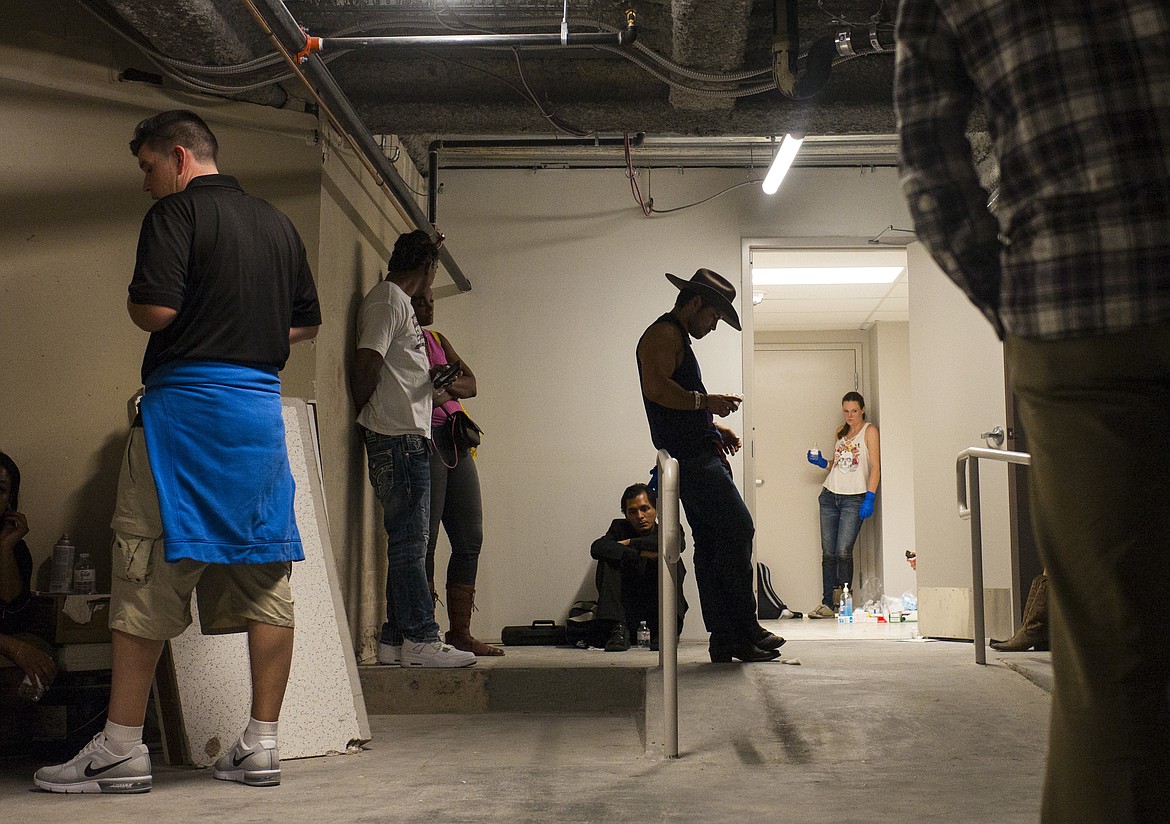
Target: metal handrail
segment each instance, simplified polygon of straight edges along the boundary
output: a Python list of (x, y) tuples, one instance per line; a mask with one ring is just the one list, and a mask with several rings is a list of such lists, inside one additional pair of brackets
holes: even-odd
[(657, 453), (658, 485), (657, 505), (659, 517), (659, 634), (660, 664), (663, 669), (664, 745), (666, 758), (678, 758), (678, 655), (677, 587), (681, 540), (678, 461), (663, 449)]
[[(959, 454), (956, 463), (957, 497), (960, 518), (969, 518), (971, 522), (973, 602), (975, 659), (977, 664), (986, 665), (986, 639), (983, 582), (983, 558), (979, 472), (979, 460), (983, 459), (1030, 466), (1032, 456), (1028, 453), (977, 447), (970, 447)], [(968, 496), (967, 465), (970, 464), (970, 495)]]

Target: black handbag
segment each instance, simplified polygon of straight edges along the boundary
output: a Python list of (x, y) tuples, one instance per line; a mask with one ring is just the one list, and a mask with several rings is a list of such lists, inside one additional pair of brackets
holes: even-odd
[(458, 410), (449, 416), (448, 423), (455, 446), (459, 449), (469, 449), (480, 446), (483, 432), (464, 410)]

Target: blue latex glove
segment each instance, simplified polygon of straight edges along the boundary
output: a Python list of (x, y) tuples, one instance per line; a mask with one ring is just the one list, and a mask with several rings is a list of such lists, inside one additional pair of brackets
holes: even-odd
[(860, 506), (859, 515), (861, 520), (864, 520), (873, 515), (874, 509), (874, 505), (875, 493), (871, 491), (866, 491), (864, 499)]
[[(807, 451), (807, 458), (808, 462), (823, 469), (828, 467), (828, 461), (823, 456), (814, 457), (812, 450)], [(872, 513), (872, 506), (871, 511)]]

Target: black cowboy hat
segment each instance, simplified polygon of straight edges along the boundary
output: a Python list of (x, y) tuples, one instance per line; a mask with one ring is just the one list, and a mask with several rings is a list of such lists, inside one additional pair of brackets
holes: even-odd
[(665, 277), (679, 289), (701, 295), (708, 304), (716, 308), (723, 320), (738, 331), (742, 331), (739, 317), (732, 303), (736, 295), (735, 287), (722, 276), (712, 270), (700, 267), (688, 281), (667, 272)]

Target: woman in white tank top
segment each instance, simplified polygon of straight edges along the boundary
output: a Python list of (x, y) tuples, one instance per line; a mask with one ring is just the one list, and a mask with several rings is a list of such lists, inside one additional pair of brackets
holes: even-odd
[(852, 586), (853, 570), (853, 547), (861, 527), (861, 522), (873, 514), (875, 496), (880, 480), (880, 449), (878, 429), (866, 421), (864, 397), (852, 390), (841, 399), (844, 422), (838, 431), (833, 454), (829, 460), (810, 450), (807, 457), (810, 463), (829, 470), (819, 497), (822, 551), (823, 596), (821, 604), (808, 614), (810, 618), (834, 618), (834, 591), (842, 588), (847, 583)]

